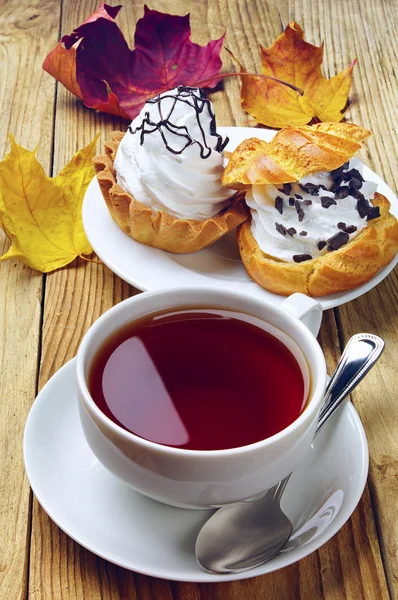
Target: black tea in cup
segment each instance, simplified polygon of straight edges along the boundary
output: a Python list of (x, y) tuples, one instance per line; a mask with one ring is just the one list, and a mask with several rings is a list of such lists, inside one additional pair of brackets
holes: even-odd
[(108, 338), (97, 353), (91, 366), (88, 380), (91, 396), (102, 412), (122, 428), (150, 441), (179, 448), (199, 450), (217, 450), (245, 446), (265, 439), (281, 431), (298, 418), (306, 403), (304, 377), (295, 356), (282, 342), (261, 327), (261, 320), (227, 310), (202, 308), (194, 309), (181, 309), (153, 314), (131, 322)]

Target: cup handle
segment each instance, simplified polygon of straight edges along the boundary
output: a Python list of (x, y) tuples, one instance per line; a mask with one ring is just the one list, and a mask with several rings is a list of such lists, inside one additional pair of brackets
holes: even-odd
[(317, 301), (301, 293), (294, 293), (285, 300), (283, 301), (281, 306), (304, 323), (315, 337), (316, 337), (319, 331), (322, 319), (323, 310), (321, 304)]

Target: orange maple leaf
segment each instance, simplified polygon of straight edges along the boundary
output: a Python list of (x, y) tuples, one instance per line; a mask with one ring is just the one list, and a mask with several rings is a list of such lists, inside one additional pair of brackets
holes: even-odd
[(121, 6), (111, 6), (104, 3), (69, 35), (65, 35), (45, 59), (42, 67), (71, 92), (81, 99), (85, 105), (96, 110), (117, 115), (130, 120), (136, 117), (148, 99), (160, 93), (180, 85), (196, 86), (199, 79), (203, 80), (204, 86), (215, 87), (221, 78), (220, 73), (222, 65), (220, 54), (225, 34), (203, 46), (191, 42), (190, 15), (184, 17), (160, 12), (144, 6), (144, 16), (137, 21), (134, 39), (134, 49), (130, 49), (115, 20)]
[[(48, 55), (43, 63), (43, 69), (59, 81), (73, 94), (83, 100), (83, 93), (77, 80), (76, 71), (76, 52), (81, 40), (68, 49), (60, 41)], [(100, 18), (112, 21), (119, 11), (121, 7), (119, 6), (113, 7), (103, 4), (85, 20), (83, 24), (91, 23)], [(103, 103), (99, 103), (95, 106), (96, 110), (106, 112), (120, 116), (124, 118), (129, 118), (119, 106), (117, 96), (109, 90), (109, 97), (107, 102)]]
[[(261, 123), (274, 128), (305, 125), (315, 119), (319, 121), (341, 121), (347, 108), (347, 100), (352, 81), (352, 72), (356, 62), (332, 78), (327, 79), (322, 75), (321, 66), (323, 58), (323, 43), (319, 48), (304, 41), (304, 31), (297, 23), (291, 22), (270, 48), (260, 47), (262, 62), (262, 74), (290, 83), (303, 91), (302, 95), (284, 85), (258, 76), (242, 76), (241, 102), (244, 109)], [(242, 65), (233, 57), (239, 65), (242, 73), (244, 70)]]

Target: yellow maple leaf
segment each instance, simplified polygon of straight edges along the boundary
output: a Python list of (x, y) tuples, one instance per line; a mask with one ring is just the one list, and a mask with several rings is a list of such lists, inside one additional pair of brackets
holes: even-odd
[(82, 202), (88, 185), (94, 175), (92, 161), (98, 136), (87, 146), (75, 154), (72, 159), (55, 178), (48, 178), (35, 155), (35, 151), (31, 152), (18, 145), (10, 133), (11, 151), (0, 164), (0, 224), (12, 243), (8, 251), (0, 258), (0, 262), (10, 259), (19, 259), (29, 266), (42, 272), (48, 272), (66, 265), (73, 261), (77, 256), (87, 255), (93, 252), (84, 231), (82, 221)]
[[(257, 76), (241, 76), (242, 85), (241, 94), (242, 107), (264, 125), (275, 128), (305, 125), (315, 118), (320, 121), (341, 121), (347, 108), (347, 100), (352, 81), (352, 72), (355, 65), (355, 61), (346, 69), (330, 79), (323, 78), (321, 67), (323, 56), (323, 45), (317, 47), (305, 42), (303, 29), (293, 21), (268, 49), (260, 46), (262, 65), (262, 74), (278, 79), (304, 91), (303, 96), (290, 88), (275, 81)], [(245, 71), (240, 64), (241, 72)]]

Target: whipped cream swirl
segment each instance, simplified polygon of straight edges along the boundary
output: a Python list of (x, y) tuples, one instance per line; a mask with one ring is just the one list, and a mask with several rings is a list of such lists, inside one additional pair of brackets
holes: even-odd
[(235, 192), (222, 186), (223, 158), (222, 151), (229, 139), (223, 140), (216, 131), (215, 116), (211, 103), (200, 88), (179, 87), (148, 100), (138, 116), (134, 119), (119, 146), (114, 163), (118, 183), (138, 201), (155, 210), (160, 210), (178, 218), (201, 220), (214, 216), (229, 205), (229, 199)]
[(333, 172), (320, 172), (304, 177), (297, 182), (280, 185), (253, 185), (251, 190), (246, 194), (246, 201), (251, 210), (252, 220), (251, 229), (256, 242), (264, 253), (286, 262), (301, 262), (315, 258), (339, 248), (351, 240), (366, 227), (367, 221), (380, 216), (379, 208), (372, 205), (371, 201), (377, 189), (377, 183), (363, 181), (363, 163), (358, 159), (352, 159)]

